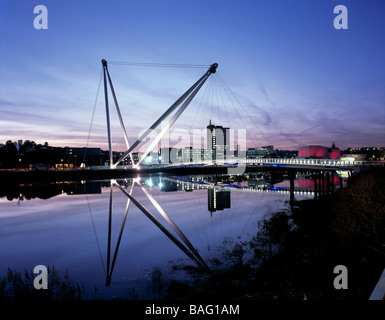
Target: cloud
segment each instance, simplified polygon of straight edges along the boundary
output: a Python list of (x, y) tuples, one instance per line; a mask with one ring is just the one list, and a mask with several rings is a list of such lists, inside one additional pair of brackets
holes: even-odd
[(249, 110), (251, 110), (254, 120), (254, 121), (259, 122), (261, 119), (264, 126), (268, 126), (272, 123), (272, 119), (271, 114), (264, 109), (254, 104), (253, 104), (249, 106)]

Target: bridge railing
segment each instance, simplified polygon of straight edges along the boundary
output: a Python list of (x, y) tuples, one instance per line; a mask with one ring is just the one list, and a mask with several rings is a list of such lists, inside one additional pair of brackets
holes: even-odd
[[(268, 165), (296, 165), (300, 166), (302, 165), (317, 166), (336, 167), (334, 168), (343, 167), (362, 167), (385, 166), (385, 161), (358, 161), (350, 162), (337, 159), (312, 159), (290, 158), (258, 158), (254, 159), (242, 158), (231, 158), (229, 159), (206, 160), (191, 162), (175, 162), (168, 164), (163, 164), (141, 165), (141, 167), (145, 167), (149, 166), (153, 168), (160, 168), (180, 166), (209, 165), (237, 165), (241, 164)], [(125, 169), (132, 168), (132, 165), (123, 165), (116, 168)], [(94, 166), (93, 169), (106, 169), (105, 165), (98, 167)]]
[(356, 161), (352, 162), (339, 159), (313, 159), (291, 158), (258, 158), (254, 159), (242, 158), (229, 158), (231, 159), (209, 160), (202, 161), (199, 163), (206, 164), (218, 164), (222, 165), (227, 164), (235, 164), (239, 163), (252, 164), (271, 164), (294, 165), (310, 165), (315, 166), (346, 167), (369, 166), (385, 166), (385, 161)]
[(254, 159), (240, 158), (231, 158), (233, 159), (217, 160), (211, 160), (201, 161), (201, 163), (206, 164), (214, 164), (212, 163), (221, 164), (234, 164), (238, 163), (253, 164), (282, 164), (303, 165), (308, 165), (331, 166), (357, 166), (358, 164), (357, 162), (353, 163), (349, 163), (338, 160), (330, 159), (311, 159), (289, 158), (258, 158)]

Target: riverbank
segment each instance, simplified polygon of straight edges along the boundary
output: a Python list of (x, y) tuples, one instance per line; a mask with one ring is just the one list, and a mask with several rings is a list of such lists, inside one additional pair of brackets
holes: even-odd
[(26, 170), (4, 170), (0, 171), (0, 183), (6, 183), (39, 182), (77, 181), (84, 180), (95, 180), (116, 179), (130, 177), (135, 177), (139, 174), (158, 174), (162, 173), (170, 175), (171, 174), (209, 174), (207, 173), (221, 174), (227, 172), (227, 168), (223, 167), (208, 166), (204, 167), (178, 168), (179, 167), (160, 168), (144, 167), (139, 170), (130, 168), (126, 169), (89, 169), (48, 169)]
[(123, 178), (136, 177), (139, 175), (176, 175), (180, 176), (185, 175), (202, 175), (229, 174), (231, 175), (242, 174), (246, 172), (308, 172), (321, 171), (337, 171), (337, 168), (323, 168), (319, 167), (315, 168), (310, 168), (306, 167), (300, 168), (293, 168), (289, 166), (274, 166), (252, 165), (208, 165), (202, 166), (196, 165), (188, 165), (184, 166), (163, 167), (151, 166), (142, 166), (140, 170), (132, 168), (118, 169), (101, 168), (97, 169), (93, 169), (89, 168), (85, 169), (35, 169), (31, 170), (15, 169), (10, 169), (0, 170), (0, 183), (6, 184), (11, 183), (51, 182), (70, 181), (93, 180), (121, 179)]
[[(37, 182), (50, 182), (69, 181), (92, 180), (120, 179), (124, 178), (135, 177), (139, 175), (161, 174), (168, 175), (198, 175), (227, 174), (232, 172), (236, 169), (234, 167), (218, 166), (211, 165), (213, 166), (195, 166), (173, 167), (165, 167), (161, 168), (157, 167), (143, 167), (139, 170), (131, 168), (123, 169), (65, 169), (48, 169), (26, 170), (4, 170), (0, 171), (0, 183), (14, 183)], [(280, 168), (257, 166), (248, 166), (239, 168), (239, 173), (259, 171), (278, 171)]]
[[(258, 233), (248, 242), (235, 242), (223, 252), (222, 256), (209, 262), (213, 272), (208, 275), (193, 267), (185, 266), (175, 266), (175, 270), (184, 270), (192, 275), (192, 282), (170, 280), (162, 293), (162, 299), (195, 299), (274, 300), (368, 300), (385, 266), (385, 169), (375, 169), (358, 175), (349, 179), (347, 187), (329, 195), (325, 195), (318, 199), (298, 202), (287, 210), (274, 213), (264, 219), (260, 224)], [(337, 290), (334, 286), (334, 279), (338, 276), (333, 271), (336, 265), (345, 265), (348, 271), (348, 288)]]

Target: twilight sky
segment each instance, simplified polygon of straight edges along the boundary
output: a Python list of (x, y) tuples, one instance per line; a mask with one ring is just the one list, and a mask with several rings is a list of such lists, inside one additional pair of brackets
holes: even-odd
[[(47, 142), (51, 145), (81, 147), (86, 145), (95, 102), (97, 97), (95, 114), (88, 146), (107, 148), (103, 87), (97, 95), (102, 66), (100, 60), (127, 62), (210, 65), (215, 62), (219, 63), (218, 72), (211, 76), (192, 103), (174, 126), (170, 135), (173, 142), (189, 144), (184, 133), (205, 128), (211, 119), (214, 124), (228, 126), (236, 131), (246, 130), (248, 148), (271, 144), (280, 149), (296, 149), (302, 145), (312, 144), (331, 145), (334, 140), (339, 148), (368, 146), (385, 147), (385, 2), (381, 0), (137, 0), (84, 1), (64, 0), (0, 0), (0, 144), (8, 140), (29, 139), (39, 143)], [(110, 64), (109, 68), (131, 143), (136, 140), (140, 131), (147, 128), (208, 69), (206, 68), (165, 68), (143, 67)], [(333, 25), (334, 17), (333, 8), (339, 4), (346, 5), (348, 12), (348, 30), (336, 30)], [(36, 16), (33, 12), (35, 5), (44, 4), (48, 10), (48, 29), (35, 30), (33, 22)], [(114, 150), (125, 151), (118, 120), (111, 105)]]

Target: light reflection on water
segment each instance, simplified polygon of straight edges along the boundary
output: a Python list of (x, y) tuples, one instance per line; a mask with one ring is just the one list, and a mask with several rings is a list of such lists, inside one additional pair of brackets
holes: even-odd
[[(78, 187), (57, 195), (45, 200), (37, 198), (30, 200), (15, 199), (10, 201), (0, 197), (0, 237), (1, 241), (0, 256), (0, 274), (4, 275), (8, 267), (16, 271), (30, 270), (40, 264), (53, 266), (61, 272), (68, 270), (71, 280), (84, 283), (88, 292), (88, 298), (94, 298), (92, 289), (97, 288), (104, 298), (109, 298), (115, 295), (124, 297), (129, 287), (134, 287), (141, 283), (148, 270), (156, 266), (167, 267), (169, 262), (181, 259), (190, 260), (138, 207), (131, 203), (128, 213), (112, 277), (112, 285), (108, 288), (104, 287), (106, 278), (110, 195), (110, 182), (105, 181), (102, 188), (100, 182), (94, 182), (89, 190), (83, 188), (89, 184), (84, 182)], [(257, 233), (257, 222), (266, 214), (287, 206), (288, 196), (280, 196), (256, 193), (231, 192), (219, 193), (204, 189), (191, 191), (194, 184), (184, 184), (184, 190), (174, 191), (177, 181), (170, 185), (166, 181), (155, 178), (150, 181), (144, 179), (134, 187), (132, 195), (168, 229), (175, 234), (152, 204), (141, 188), (145, 188), (180, 229), (205, 260), (214, 258), (226, 238), (244, 239)], [(111, 260), (115, 249), (128, 197), (114, 185), (111, 230)], [(118, 181), (129, 193), (131, 181)]]

